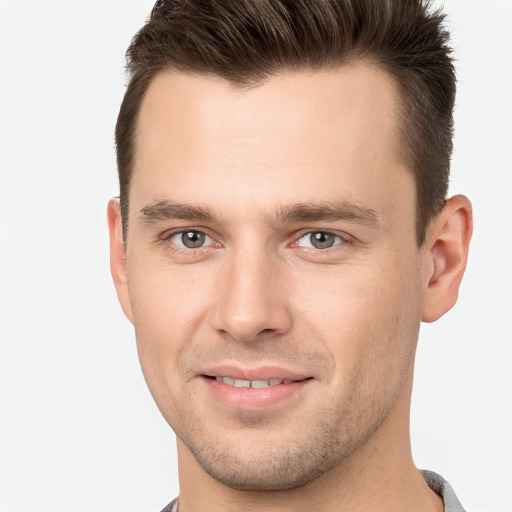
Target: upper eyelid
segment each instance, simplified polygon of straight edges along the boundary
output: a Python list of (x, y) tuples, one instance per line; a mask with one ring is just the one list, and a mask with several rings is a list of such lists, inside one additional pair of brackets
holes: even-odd
[(308, 234), (321, 233), (331, 234), (338, 237), (342, 240), (348, 242), (355, 240), (352, 236), (347, 233), (336, 230), (330, 229), (304, 229), (306, 230), (299, 231), (299, 233), (295, 235), (294, 240), (297, 241)]
[(162, 232), (159, 236), (160, 239), (168, 239), (178, 234), (188, 232), (197, 232), (208, 236), (213, 239), (214, 238), (209, 232), (209, 231), (203, 228), (186, 227), (184, 228), (179, 228), (169, 229)]
[(302, 238), (307, 235), (309, 235), (317, 233), (323, 233), (333, 235), (338, 237), (341, 239), (345, 239), (345, 237), (348, 238), (348, 235), (344, 235), (334, 231), (324, 230), (309, 230), (304, 232), (297, 237), (298, 239)]

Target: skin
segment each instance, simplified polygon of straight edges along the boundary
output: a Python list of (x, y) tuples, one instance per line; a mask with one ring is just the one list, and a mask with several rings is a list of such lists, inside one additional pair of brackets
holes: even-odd
[[(471, 230), (471, 203), (462, 196), (453, 197), (429, 227), (425, 246), (417, 247), (415, 233), (415, 184), (411, 173), (399, 159), (397, 127), (398, 98), (393, 78), (378, 68), (362, 63), (330, 71), (283, 73), (252, 89), (237, 90), (221, 79), (164, 72), (153, 80), (141, 108), (125, 250), (118, 203), (111, 200), (108, 211), (111, 240), (111, 268), (122, 309), (134, 326), (143, 373), (162, 414), (177, 434), (180, 482), (180, 512), (258, 510), (442, 511), (442, 500), (428, 488), (412, 462), (409, 437), (409, 412), (415, 350), (421, 321), (434, 321), (454, 305), (465, 266)], [(224, 404), (214, 396), (204, 375), (220, 364), (252, 369), (275, 365), (308, 377), (306, 384), (284, 400), (256, 410)], [(193, 249), (184, 247), (179, 229), (206, 233), (204, 246)], [(338, 218), (295, 214), (297, 205), (335, 208)], [(311, 233), (331, 233), (332, 248), (312, 246)], [(209, 216), (193, 214), (199, 208)]]

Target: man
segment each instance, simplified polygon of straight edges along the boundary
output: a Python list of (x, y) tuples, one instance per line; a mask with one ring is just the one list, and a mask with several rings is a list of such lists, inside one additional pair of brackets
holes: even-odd
[(186, 512), (259, 510), (264, 511), (463, 511), (450, 486), (437, 474), (416, 470), (410, 450), (409, 415), (415, 350), (421, 321), (434, 322), (454, 305), (465, 267), (472, 227), (470, 202), (460, 195), (446, 200), (450, 158), (455, 81), (442, 14), (430, 11), (421, 0), (258, 0), (208, 1), (158, 1), (150, 18), (128, 49), (130, 81), (119, 115), (116, 136), (121, 195), (108, 204), (112, 272), (121, 306), (134, 326), (142, 369), (152, 395), (177, 437), (181, 496), (163, 510)]

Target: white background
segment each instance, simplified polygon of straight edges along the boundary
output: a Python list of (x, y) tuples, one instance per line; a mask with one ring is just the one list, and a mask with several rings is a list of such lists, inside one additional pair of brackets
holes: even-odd
[[(153, 1), (40, 1), (4, 0), (0, 2), (0, 430), (0, 510), (4, 512), (157, 511), (178, 493), (174, 435), (160, 416), (147, 391), (138, 366), (132, 328), (123, 317), (110, 281), (105, 207), (108, 199), (118, 193), (112, 131), (124, 89), (124, 53), (131, 37), (144, 22)], [(512, 1), (446, 1), (456, 52), (459, 83), (452, 193), (465, 193), (474, 201), (475, 233), (468, 270), (457, 307), (435, 325), (425, 325), (421, 331), (412, 419), (413, 449), (418, 467), (436, 470), (450, 481), (469, 512), (512, 512), (512, 150)]]

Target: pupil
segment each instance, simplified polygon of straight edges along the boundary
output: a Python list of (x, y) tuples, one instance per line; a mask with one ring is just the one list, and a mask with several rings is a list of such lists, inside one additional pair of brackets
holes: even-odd
[(332, 247), (334, 243), (334, 235), (329, 233), (322, 232), (319, 232), (311, 234), (310, 239), (311, 242), (314, 247), (319, 249), (323, 249)]
[(194, 231), (189, 231), (191, 232), (186, 232), (182, 234), (182, 241), (184, 245), (188, 248), (195, 248), (200, 247), (204, 244), (205, 236), (203, 233), (198, 232)]

